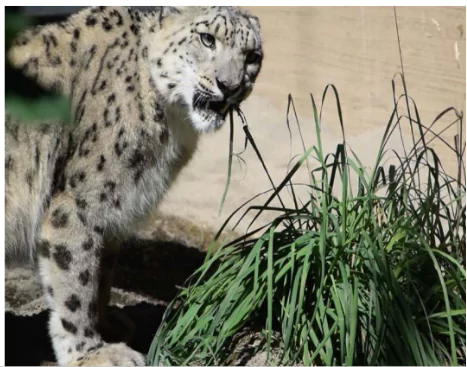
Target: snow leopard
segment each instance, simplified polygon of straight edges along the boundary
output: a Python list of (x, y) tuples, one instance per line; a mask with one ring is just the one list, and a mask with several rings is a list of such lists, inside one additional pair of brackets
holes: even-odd
[(108, 299), (113, 255), (118, 252), (118, 239), (131, 232), (133, 225), (157, 205), (196, 150), (201, 135), (219, 130), (223, 125), (227, 114), (249, 96), (261, 69), (263, 54), (259, 20), (247, 11), (232, 7), (148, 7), (141, 9), (126, 7), (90, 7), (82, 10), (63, 21), (30, 29), (19, 35), (8, 52), (9, 62), (43, 87), (61, 93), (69, 100), (73, 124), (67, 125), (53, 121), (30, 124), (21, 123), (7, 113), (5, 129), (5, 204), (6, 256), (8, 261), (19, 258), (35, 260), (50, 311), (49, 332), (57, 361), (61, 365), (144, 365), (144, 356), (123, 343), (110, 343), (103, 339), (100, 326), (105, 323), (105, 309)]

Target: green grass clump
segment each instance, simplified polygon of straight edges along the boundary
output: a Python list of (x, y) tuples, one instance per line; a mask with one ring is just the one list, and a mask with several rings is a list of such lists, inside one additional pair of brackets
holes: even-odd
[[(403, 96), (397, 99), (372, 170), (368, 171), (342, 140), (334, 154), (324, 154), (320, 136), (321, 113), (311, 97), (318, 144), (307, 149), (280, 184), (268, 191), (263, 205), (250, 207), (245, 212), (257, 211), (246, 234), (209, 253), (205, 262), (169, 307), (153, 342), (147, 359), (150, 364), (188, 365), (224, 365), (231, 351), (233, 336), (245, 327), (261, 329), (267, 341), (265, 347), (271, 364), (336, 365), (448, 365), (465, 364), (466, 296), (465, 285), (465, 184), (463, 180), (465, 147), (461, 130), (452, 149), (457, 157), (459, 176), (453, 178), (446, 173), (436, 153), (428, 144), (433, 125), (423, 126), (414, 102), (409, 109), (410, 98)], [(412, 148), (397, 156), (398, 164), (385, 166), (384, 161), (391, 152), (386, 146), (389, 139), (407, 120), (412, 130)], [(297, 186), (291, 179), (304, 162), (311, 166), (307, 201), (302, 203), (296, 193)], [(268, 226), (255, 226), (257, 217), (269, 211), (277, 212), (277, 217)], [(446, 109), (435, 121), (454, 115), (455, 122), (462, 128), (462, 115), (453, 109)], [(293, 206), (287, 208), (279, 198), (287, 192), (292, 196)], [(408, 117), (398, 114), (401, 101), (407, 103)], [(339, 117), (344, 132), (339, 98), (336, 89), (331, 86), (336, 97)], [(279, 347), (273, 350), (272, 335), (279, 335)], [(357, 177), (358, 184), (352, 187), (352, 177)], [(220, 231), (231, 221), (231, 215)], [(282, 204), (273, 206), (275, 200)]]

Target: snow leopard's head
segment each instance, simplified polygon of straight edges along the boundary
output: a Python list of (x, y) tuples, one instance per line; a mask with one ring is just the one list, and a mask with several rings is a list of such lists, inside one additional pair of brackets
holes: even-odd
[(167, 15), (161, 22), (161, 29), (152, 35), (148, 33), (150, 73), (158, 89), (170, 103), (177, 103), (186, 108), (189, 118), (196, 129), (203, 132), (213, 131), (222, 126), (229, 108), (239, 104), (251, 93), (255, 80), (260, 72), (263, 56), (259, 19), (240, 9), (229, 7), (188, 7), (186, 8), (169, 8)]

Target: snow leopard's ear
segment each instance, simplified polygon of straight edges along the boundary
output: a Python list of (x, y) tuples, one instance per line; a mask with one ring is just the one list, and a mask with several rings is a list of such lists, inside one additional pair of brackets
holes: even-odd
[(260, 23), (259, 18), (250, 14), (248, 14), (247, 17), (254, 30), (258, 33), (260, 32), (261, 26), (260, 28)]

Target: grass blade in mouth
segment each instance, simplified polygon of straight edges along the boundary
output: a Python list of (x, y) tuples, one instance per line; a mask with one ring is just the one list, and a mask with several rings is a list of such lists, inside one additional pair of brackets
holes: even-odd
[(229, 124), (230, 128), (229, 141), (229, 156), (228, 160), (227, 179), (223, 194), (222, 196), (220, 205), (218, 213), (220, 215), (227, 195), (230, 184), (231, 178), (231, 169), (232, 165), (233, 149), (234, 129), (233, 118), (233, 110), (229, 108)]

